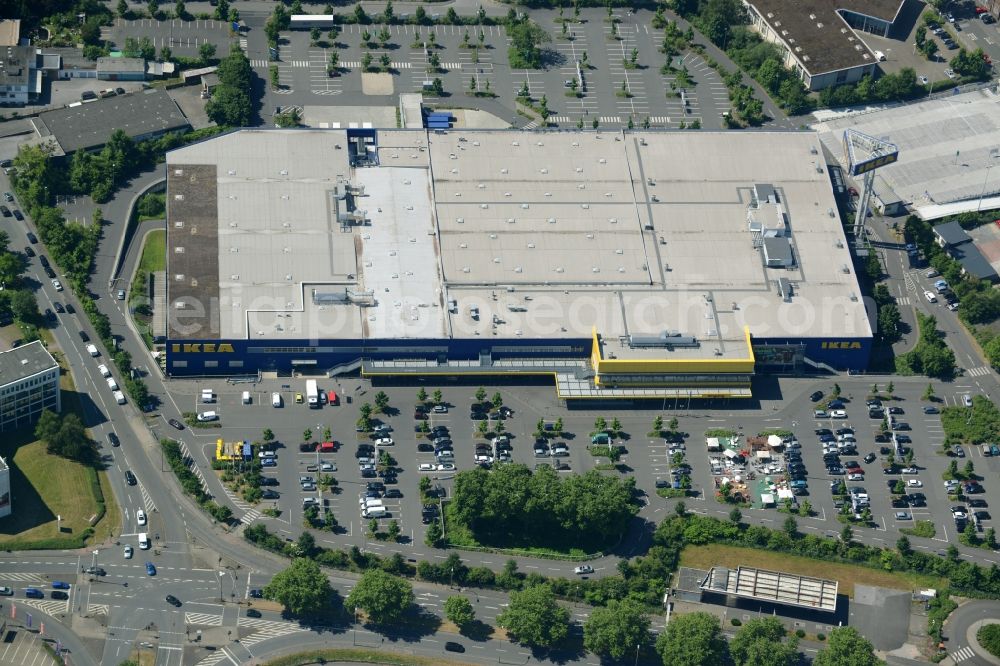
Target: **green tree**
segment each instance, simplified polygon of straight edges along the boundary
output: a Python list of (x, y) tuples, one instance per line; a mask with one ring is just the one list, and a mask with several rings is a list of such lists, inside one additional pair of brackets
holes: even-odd
[(793, 516), (789, 515), (783, 522), (783, 529), (786, 534), (790, 537), (794, 537), (798, 534), (797, 521)]
[(718, 617), (705, 612), (694, 612), (674, 616), (656, 641), (656, 650), (661, 656), (665, 666), (722, 666), (725, 660), (726, 650), (726, 642), (723, 636)]
[[(738, 507), (733, 507), (729, 513), (729, 519), (734, 525), (738, 525), (742, 520), (742, 513)], [(725, 487), (728, 487), (728, 483)]]
[(444, 603), (444, 610), (446, 618), (457, 626), (461, 632), (475, 621), (475, 613), (472, 604), (466, 596), (449, 596)]
[(443, 392), (439, 389), (435, 389), (432, 394), (433, 402), (436, 404), (441, 404), (443, 400)]
[(845, 524), (841, 530), (840, 535), (840, 539), (842, 543), (846, 544), (850, 544), (853, 539), (853, 530), (849, 524)]
[(926, 388), (922, 395), (922, 399), (926, 401), (931, 401), (935, 398), (935, 394), (933, 386), (934, 385), (929, 383)]
[(375, 394), (374, 399), (376, 411), (384, 414), (389, 405), (389, 397), (384, 391), (380, 391)]
[(618, 661), (649, 642), (649, 630), (650, 622), (642, 605), (637, 601), (627, 598), (620, 601), (611, 599), (606, 606), (594, 608), (584, 626), (584, 646), (591, 652), (603, 658), (608, 658)]
[(651, 433), (655, 436), (659, 436), (662, 432), (664, 425), (663, 417), (660, 415), (656, 415), (658, 416), (654, 417)]
[(147, 6), (150, 17), (156, 18), (159, 13), (159, 4), (158, 0), (148, 0)]
[(440, 546), (444, 536), (441, 526), (438, 520), (433, 520), (428, 526), (425, 537), (425, 544), (431, 547), (438, 547)]
[(175, 16), (182, 19), (187, 16), (187, 12), (184, 0), (176, 0), (175, 5)]
[(794, 644), (782, 642), (786, 632), (782, 622), (774, 617), (748, 620), (738, 631), (730, 643), (730, 650), (733, 660), (737, 666), (790, 666), (798, 661), (798, 652)]
[(362, 70), (368, 72), (370, 69), (373, 61), (373, 57), (371, 53), (366, 51), (363, 56), (362, 61)]
[(315, 539), (310, 532), (302, 532), (296, 542), (296, 549), (300, 557), (309, 558), (314, 554), (316, 546)]
[(411, 584), (407, 581), (378, 569), (368, 569), (357, 582), (344, 603), (351, 610), (360, 609), (365, 611), (370, 621), (378, 625), (388, 625), (397, 623), (413, 604), (414, 596)]
[(476, 401), (480, 404), (484, 402), (487, 396), (487, 391), (483, 386), (479, 386), (476, 391), (475, 396)]
[(391, 67), (391, 57), (387, 53), (383, 53), (379, 58), (380, 67), (383, 71), (388, 72)]
[(81, 28), (81, 41), (86, 45), (98, 45), (102, 42), (100, 38), (101, 32), (101, 24), (98, 18), (94, 17), (85, 21)]
[(117, 15), (121, 18), (124, 18), (129, 11), (128, 4), (126, 0), (118, 0), (116, 11)]
[(265, 598), (272, 599), (282, 604), (288, 612), (297, 616), (306, 617), (323, 613), (329, 608), (335, 594), (326, 576), (315, 561), (305, 558), (295, 558), (289, 567), (275, 575), (263, 591)]
[(827, 647), (817, 653), (813, 661), (814, 666), (843, 666), (847, 663), (851, 666), (876, 666), (882, 663), (874, 654), (874, 647), (869, 641), (862, 637), (854, 627), (839, 627), (832, 630), (827, 639)]
[(549, 35), (530, 19), (525, 19), (507, 27), (507, 32), (511, 42), (511, 46), (509, 50), (509, 58), (511, 67), (517, 69), (540, 69), (543, 65), (541, 45), (546, 42), (550, 41)]
[(265, 428), (262, 433), (262, 437), (263, 441), (268, 443), (272, 442), (275, 438), (273, 431), (269, 428)]
[(512, 640), (533, 647), (551, 647), (562, 642), (568, 635), (570, 612), (556, 602), (555, 596), (550, 585), (543, 584), (530, 587), (522, 591), (512, 591), (508, 607), (496, 617), (497, 624), (507, 630)]
[(399, 525), (398, 520), (392, 519), (389, 524), (387, 531), (388, 536), (390, 540), (397, 541), (401, 533), (401, 529)]
[(417, 402), (422, 404), (426, 402), (428, 397), (428, 393), (424, 387), (420, 387), (417, 393)]

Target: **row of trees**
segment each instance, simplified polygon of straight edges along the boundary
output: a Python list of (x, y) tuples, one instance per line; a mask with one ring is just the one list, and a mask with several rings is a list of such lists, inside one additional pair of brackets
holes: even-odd
[(878, 284), (873, 291), (873, 297), (877, 307), (877, 335), (884, 344), (892, 344), (900, 338), (900, 329), (901, 315), (895, 299), (885, 284)]
[(594, 549), (605, 545), (623, 533), (629, 520), (637, 511), (634, 480), (604, 476), (593, 470), (585, 474), (561, 477), (552, 468), (544, 467), (533, 473), (526, 465), (508, 464), (489, 470), (477, 468), (459, 473), (456, 478), (453, 499), (448, 505), (448, 517), (457, 527), (467, 528), (479, 543), (500, 546), (538, 546)]
[[(238, 46), (233, 45), (228, 56), (220, 61), (217, 72), (219, 82), (206, 106), (206, 112), (210, 118), (220, 126), (239, 127), (250, 126), (253, 109), (250, 94), (252, 83), (252, 71), (249, 60)], [(282, 8), (279, 3), (277, 9)]]

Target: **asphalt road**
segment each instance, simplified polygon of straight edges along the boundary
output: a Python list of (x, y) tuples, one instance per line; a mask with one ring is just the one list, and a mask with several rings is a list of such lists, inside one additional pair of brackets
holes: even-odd
[(962, 605), (951, 614), (945, 624), (943, 635), (946, 641), (946, 648), (949, 656), (956, 663), (968, 664), (970, 666), (995, 666), (999, 660), (985, 652), (974, 638), (978, 629), (986, 620), (990, 623), (1000, 623), (1000, 602), (992, 601), (972, 601)]

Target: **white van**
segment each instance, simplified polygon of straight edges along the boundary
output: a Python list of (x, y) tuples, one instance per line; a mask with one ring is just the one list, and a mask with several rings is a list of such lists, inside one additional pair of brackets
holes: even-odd
[(245, 405), (251, 404), (251, 393), (248, 391), (243, 391), (242, 396), (242, 403)]
[(218, 414), (214, 411), (205, 411), (207, 412), (198, 413), (197, 418), (198, 422), (205, 422), (214, 421), (218, 419)]
[(93, 344), (87, 344), (86, 347), (86, 351), (93, 357), (99, 357), (100, 353), (97, 347)]
[(382, 500), (379, 498), (363, 498), (358, 502), (362, 508), (366, 508), (379, 507), (384, 506)]
[(215, 395), (212, 389), (203, 389), (201, 393), (201, 403), (215, 403)]
[(106, 380), (109, 387), (112, 391), (116, 391), (119, 388), (114, 378), (109, 376)]
[(375, 507), (377, 508), (367, 509), (362, 512), (362, 516), (366, 519), (373, 519), (382, 518), (388, 515), (388, 514), (384, 507)]
[(877, 61), (881, 62), (886, 60), (887, 59), (885, 53), (879, 50), (875, 50), (877, 51), (874, 51), (874, 55)]
[(126, 404), (126, 399), (123, 392), (119, 391), (113, 391), (113, 395), (118, 405), (122, 405)]
[(274, 392), (272, 395), (272, 406), (279, 409), (282, 405), (282, 398), (280, 393)]
[(106, 365), (102, 364), (97, 367), (101, 375), (106, 378), (111, 377), (111, 373)]
[(150, 548), (150, 542), (147, 533), (138, 533), (138, 542), (140, 550), (146, 550)]

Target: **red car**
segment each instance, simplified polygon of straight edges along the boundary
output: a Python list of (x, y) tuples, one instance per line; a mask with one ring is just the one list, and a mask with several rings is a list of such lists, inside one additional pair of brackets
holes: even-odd
[(975, 12), (978, 16), (978, 14), (983, 14), (988, 12), (988, 9), (984, 7), (978, 6), (975, 7)]

